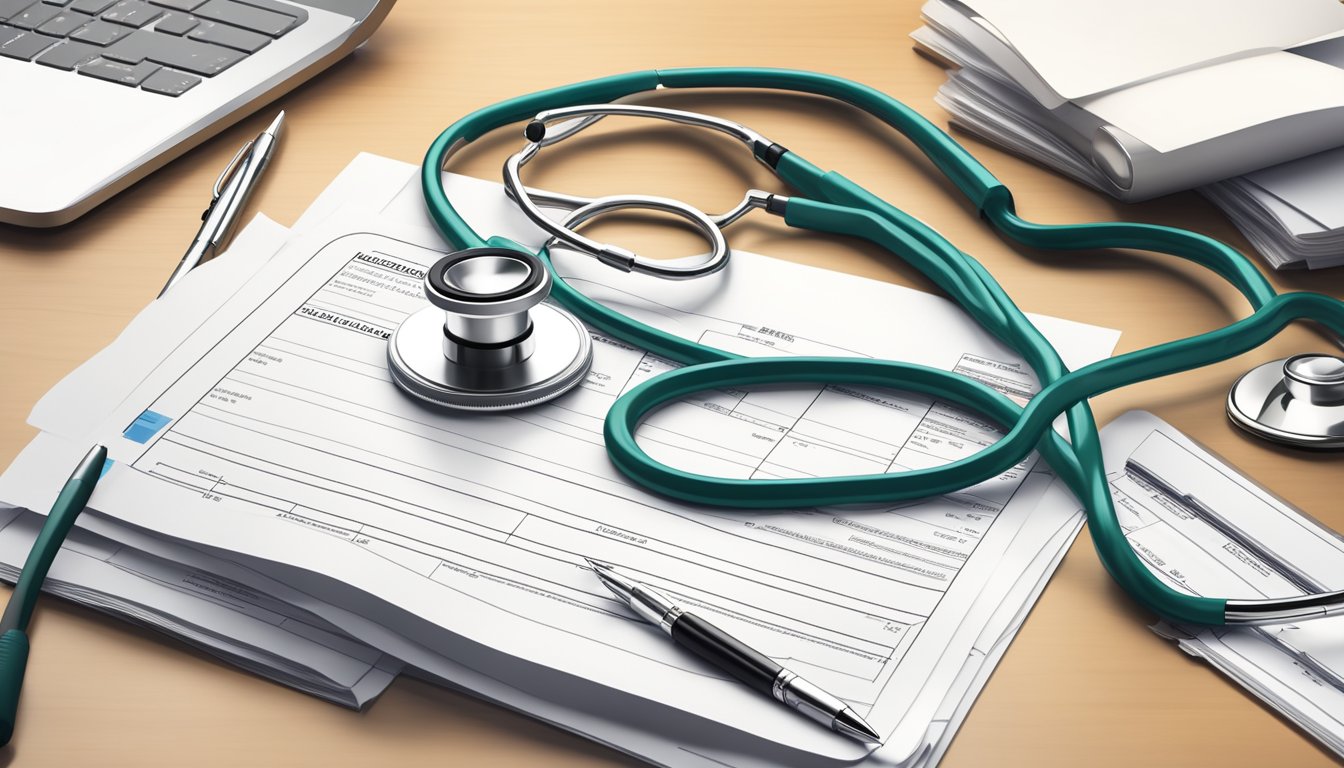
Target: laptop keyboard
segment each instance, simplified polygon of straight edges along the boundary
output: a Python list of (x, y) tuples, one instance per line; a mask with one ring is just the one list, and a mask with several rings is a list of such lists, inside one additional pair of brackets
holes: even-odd
[(0, 56), (27, 61), (167, 96), (180, 96), (207, 78), (217, 75), (307, 21), (307, 12), (302, 8), (270, 0), (0, 0)]

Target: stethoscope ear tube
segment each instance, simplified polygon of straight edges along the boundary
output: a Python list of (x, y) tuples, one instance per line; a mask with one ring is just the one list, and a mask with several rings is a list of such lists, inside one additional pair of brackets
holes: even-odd
[(1326, 593), (1273, 600), (1226, 600), (1225, 622), (1230, 625), (1256, 626), (1288, 623), (1344, 613), (1344, 590)]

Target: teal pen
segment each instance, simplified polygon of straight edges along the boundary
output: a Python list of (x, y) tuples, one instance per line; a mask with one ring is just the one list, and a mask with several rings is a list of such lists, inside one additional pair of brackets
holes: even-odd
[(31, 549), (9, 601), (0, 619), (0, 746), (7, 745), (12, 738), (29, 649), (29, 642), (26, 632), (41, 586), (54, 559), (79, 514), (85, 507), (101, 476), (108, 450), (99, 444), (91, 449), (64, 485)]

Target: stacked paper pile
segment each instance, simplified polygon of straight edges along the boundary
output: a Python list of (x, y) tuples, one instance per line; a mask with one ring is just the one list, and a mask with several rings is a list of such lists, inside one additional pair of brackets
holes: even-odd
[[(1344, 178), (1344, 116), (1344, 6), (1317, 0), (1294, 0), (1288, 4), (1191, 2), (1174, 5), (1153, 0), (1115, 5), (1097, 2), (1005, 4), (976, 0), (930, 0), (922, 10), (926, 25), (911, 33), (917, 48), (953, 69), (936, 97), (957, 126), (1124, 201), (1136, 201), (1195, 187), (1221, 208), (1274, 268), (1318, 268), (1344, 264), (1344, 210), (1338, 193)], [(1163, 24), (1137, 22), (1163, 17)]]
[[(401, 669), (401, 662), (355, 640), (315, 615), (219, 575), (215, 557), (165, 541), (159, 554), (152, 554), (81, 529), (73, 530), (44, 584), (45, 591), (167, 634), (258, 675), (351, 708), (361, 708), (382, 693)], [(0, 510), (0, 579), (13, 583), (41, 527), (42, 518), (34, 513), (6, 506)]]
[[(191, 547), (108, 522), (94, 533), (92, 516), (86, 513), (68, 536), (45, 581), (43, 590), (71, 601), (162, 632), (250, 672), (347, 707), (361, 709), (383, 692), (403, 668), (401, 661), (359, 641), (276, 590), (257, 589), (238, 580), (242, 572), (237, 564)], [(265, 264), (288, 233), (286, 229), (260, 215), (235, 240), (229, 254), (231, 270), (209, 269), (218, 281), (208, 286), (199, 280), (181, 294), (184, 300), (203, 300), (207, 306), (216, 306)], [(13, 583), (26, 559), (49, 505), (40, 505), (41, 515), (0, 501), (0, 579)], [(172, 324), (175, 315), (157, 301), (143, 312), (136, 322)], [(106, 349), (86, 365), (115, 364)], [(93, 415), (82, 406), (74, 404), (77, 419)]]
[[(15, 572), (38, 520), (73, 465), (94, 441), (108, 445), (112, 461), (47, 589), (195, 641), (256, 672), (307, 690), (338, 688), (356, 706), (378, 692), (400, 668), (453, 685), (661, 765), (930, 765), (936, 763), (1081, 525), (1076, 506), (1034, 455), (1001, 476), (944, 498), (871, 508), (740, 513), (677, 504), (634, 487), (610, 466), (601, 441), (602, 418), (618, 394), (673, 363), (596, 334), (593, 372), (583, 386), (553, 403), (512, 414), (434, 414), (398, 392), (385, 371), (386, 338), (402, 317), (425, 304), (420, 281), (445, 247), (426, 219), (414, 166), (361, 155), (289, 232), (263, 219), (249, 227), (228, 254), (204, 266), (143, 312), (114, 343), (54, 388), (30, 415), (41, 432), (0, 479), (0, 498), (13, 505), (11, 524), (0, 529), (0, 558)], [(729, 270), (706, 280), (677, 283), (624, 274), (571, 254), (558, 254), (557, 267), (588, 294), (662, 328), (742, 353), (872, 355), (958, 370), (1022, 400), (1038, 386), (1027, 367), (943, 298), (737, 251)], [(638, 433), (646, 450), (677, 466), (733, 477), (775, 477), (891, 471), (950, 462), (1000, 437), (994, 427), (937, 399), (840, 387), (709, 392), (657, 412)], [(887, 737), (876, 751), (814, 726), (686, 654), (614, 601), (583, 563), (586, 556), (608, 561), (661, 588), (844, 699)], [(452, 197), (477, 230), (535, 244), (543, 239), (492, 183), (450, 176)], [(1113, 331), (1045, 317), (1035, 319), (1073, 369), (1108, 355), (1119, 336)], [(883, 309), (883, 322), (857, 326), (825, 296)], [(317, 655), (318, 645), (346, 649), (341, 657)], [(935, 328), (933, 333), (889, 333), (892, 327)]]
[[(1275, 268), (1325, 268), (1344, 264), (1344, 148), (1339, 148), (1199, 188), (1202, 193), (1220, 207)], [(1344, 54), (1338, 60), (1344, 64)]]

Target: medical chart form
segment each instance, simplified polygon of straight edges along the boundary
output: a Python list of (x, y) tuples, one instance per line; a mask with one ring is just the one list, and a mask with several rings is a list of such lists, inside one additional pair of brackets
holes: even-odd
[[(415, 231), (396, 236), (372, 220), (362, 227), (331, 225), (283, 251), (227, 313), (214, 317), (143, 380), (106, 426), (116, 462), (99, 490), (99, 512), (184, 539), (322, 573), (419, 617), (448, 634), (785, 743), (835, 757), (863, 754), (820, 729), (800, 728), (792, 713), (771, 706), (670, 644), (616, 603), (583, 564), (584, 556), (613, 563), (654, 585), (850, 703), (881, 731), (892, 732), (927, 674), (917, 660), (941, 654), (1022, 521), (1004, 514), (1036, 457), (978, 486), (939, 499), (865, 508), (780, 510), (764, 513), (692, 507), (653, 496), (628, 483), (609, 465), (602, 443), (601, 420), (618, 395), (673, 363), (595, 332), (594, 367), (581, 388), (547, 405), (514, 413), (447, 415), (429, 410), (396, 390), (385, 369), (386, 340), (403, 316), (424, 305), (421, 280), (443, 246)], [(676, 286), (562, 258), (559, 266), (583, 292), (664, 329), (744, 355), (882, 355), (957, 370), (1024, 402), (1037, 384), (1020, 360), (977, 331), (950, 303), (915, 291), (740, 253), (723, 276)], [(999, 437), (994, 425), (931, 397), (835, 386), (705, 392), (655, 413), (637, 433), (646, 451), (678, 467), (730, 477), (784, 477), (882, 472), (935, 465), (971, 454)], [(1109, 353), (1114, 332), (1042, 317), (1041, 325), (1075, 367)], [(853, 323), (842, 308), (853, 305), (877, 310), (876, 322)]]

